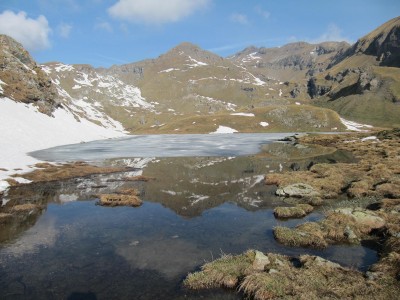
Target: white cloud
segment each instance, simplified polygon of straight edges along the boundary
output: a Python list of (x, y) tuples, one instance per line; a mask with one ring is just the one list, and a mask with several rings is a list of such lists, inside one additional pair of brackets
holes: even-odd
[(36, 19), (29, 18), (24, 11), (17, 13), (7, 10), (0, 14), (0, 33), (8, 35), (12, 37), (22, 44), (26, 49), (33, 51), (42, 50), (50, 47), (49, 35), (51, 32), (48, 22), (45, 16), (41, 15)]
[(270, 17), (270, 12), (269, 12), (265, 10), (260, 6), (256, 6), (255, 8), (256, 12), (264, 18), (267, 19)]
[(59, 35), (63, 38), (68, 38), (70, 34), (72, 29), (72, 25), (63, 23), (62, 23), (57, 27), (57, 31)]
[(107, 10), (112, 17), (138, 23), (142, 22), (149, 24), (160, 24), (176, 22), (188, 16), (197, 10), (204, 8), (213, 0), (134, 0), (117, 0), (119, 1)]
[(230, 16), (231, 21), (245, 25), (248, 24), (248, 19), (246, 15), (237, 13), (235, 13)]
[(113, 28), (110, 23), (106, 22), (100, 22), (95, 24), (95, 28), (98, 29), (104, 30), (110, 33), (113, 32)]
[(312, 43), (319, 43), (329, 41), (345, 41), (351, 43), (350, 39), (342, 35), (342, 31), (337, 25), (333, 23), (329, 25), (327, 29), (322, 35), (315, 39), (310, 41)]

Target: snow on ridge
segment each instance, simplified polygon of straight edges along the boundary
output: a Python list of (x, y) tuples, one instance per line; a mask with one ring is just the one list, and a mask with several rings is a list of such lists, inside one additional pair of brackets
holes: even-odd
[(209, 133), (212, 134), (229, 134), (238, 132), (238, 131), (232, 128), (225, 126), (219, 125), (218, 129), (214, 132)]
[(59, 72), (70, 71), (74, 70), (74, 67), (71, 65), (69, 65), (60, 63), (58, 64), (54, 68), (57, 73)]
[(256, 116), (252, 113), (244, 113), (238, 112), (240, 113), (232, 113), (229, 115), (236, 116), (241, 116), (250, 117), (254, 117)]
[(174, 71), (178, 71), (181, 69), (174, 68), (171, 68), (157, 72), (160, 73), (168, 73)]
[[(13, 174), (32, 170), (31, 166), (40, 162), (26, 154), (29, 152), (65, 144), (85, 142), (92, 140), (119, 137), (126, 134), (113, 128), (105, 128), (95, 124), (85, 119), (81, 118), (78, 122), (72, 113), (63, 109), (58, 109), (53, 113), (54, 117), (40, 113), (35, 106), (15, 102), (7, 98), (0, 98), (0, 138), (4, 146), (0, 148), (0, 168), (4, 168), (9, 171), (0, 171), (0, 190), (4, 190), (9, 186), (4, 180)], [(22, 171), (15, 171), (16, 167), (22, 169)]]
[(207, 63), (201, 62), (194, 59), (190, 56), (188, 56), (190, 62), (194, 63), (192, 64), (186, 64), (190, 67), (192, 68), (194, 67), (205, 66), (209, 65)]
[(340, 122), (341, 120), (342, 124), (346, 126), (347, 130), (350, 130), (360, 132), (368, 132), (369, 130), (362, 128), (373, 128), (373, 126), (365, 124), (363, 124), (352, 121), (347, 120), (341, 117), (340, 118)]

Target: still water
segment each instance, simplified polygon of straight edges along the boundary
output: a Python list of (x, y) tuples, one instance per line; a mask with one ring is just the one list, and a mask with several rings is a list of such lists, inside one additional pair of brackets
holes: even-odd
[[(376, 252), (363, 246), (331, 246), (322, 251), (284, 247), (274, 241), (272, 230), (275, 225), (293, 226), (306, 220), (317, 220), (322, 217), (324, 207), (302, 220), (279, 221), (273, 217), (273, 208), (284, 203), (274, 195), (274, 187), (264, 185), (263, 180), (265, 174), (286, 170), (295, 162), (300, 169), (305, 169), (312, 162), (350, 161), (354, 159), (346, 153), (330, 151), (326, 149), (271, 142), (279, 137), (262, 135), (240, 135), (220, 136), (202, 135), (190, 136), (190, 142), (184, 141), (184, 137), (169, 136), (175, 140), (169, 144), (167, 140), (157, 141), (156, 137), (136, 137), (74, 145), (49, 149), (33, 155), (52, 161), (77, 160), (95, 161), (103, 165), (132, 167), (132, 171), (114, 174), (100, 175), (49, 183), (34, 184), (12, 189), (7, 196), (7, 206), (28, 202), (43, 205), (40, 210), (23, 213), (10, 224), (0, 224), (0, 299), (242, 299), (234, 292), (220, 290), (194, 292), (183, 289), (181, 284), (186, 274), (199, 268), (204, 262), (217, 258), (223, 253), (240, 253), (250, 248), (293, 255), (312, 253), (362, 270), (376, 260)], [(139, 208), (125, 207), (109, 208), (96, 205), (97, 195), (134, 187), (139, 190), (144, 204)], [(148, 182), (125, 181), (126, 176), (143, 175), (155, 178)], [(197, 145), (195, 151), (189, 145)]]

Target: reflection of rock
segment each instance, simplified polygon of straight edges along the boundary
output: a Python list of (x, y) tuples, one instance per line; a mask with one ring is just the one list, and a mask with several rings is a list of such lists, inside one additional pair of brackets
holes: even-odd
[(280, 196), (289, 197), (296, 197), (300, 198), (305, 197), (319, 197), (320, 195), (313, 187), (307, 184), (301, 183), (296, 183), (284, 187), (282, 188), (277, 189), (276, 194), (276, 195)]
[[(131, 265), (133, 267), (143, 270), (152, 270), (157, 271), (169, 278), (174, 278), (182, 275), (194, 268), (202, 262), (201, 257), (205, 258), (211, 255), (206, 251), (199, 250), (193, 243), (179, 239), (167, 238), (166, 239), (156, 240), (152, 239), (141, 241), (133, 246), (129, 245), (119, 246), (116, 251), (116, 253), (126, 259)], [(176, 255), (180, 253), (185, 253), (185, 255)]]

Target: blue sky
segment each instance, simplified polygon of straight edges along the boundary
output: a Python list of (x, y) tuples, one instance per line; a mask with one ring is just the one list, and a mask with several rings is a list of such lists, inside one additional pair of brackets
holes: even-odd
[(353, 42), (390, 19), (400, 15), (400, 0), (394, 0), (217, 0), (0, 0), (0, 32), (13, 36), (27, 48), (38, 62), (59, 61), (66, 63), (84, 63), (106, 67), (116, 64), (128, 63), (148, 58), (154, 58), (180, 43), (186, 41), (191, 42), (222, 56), (227, 56), (241, 50), (250, 45), (270, 47), (280, 46), (295, 41), (319, 42), (329, 40), (343, 40)]

